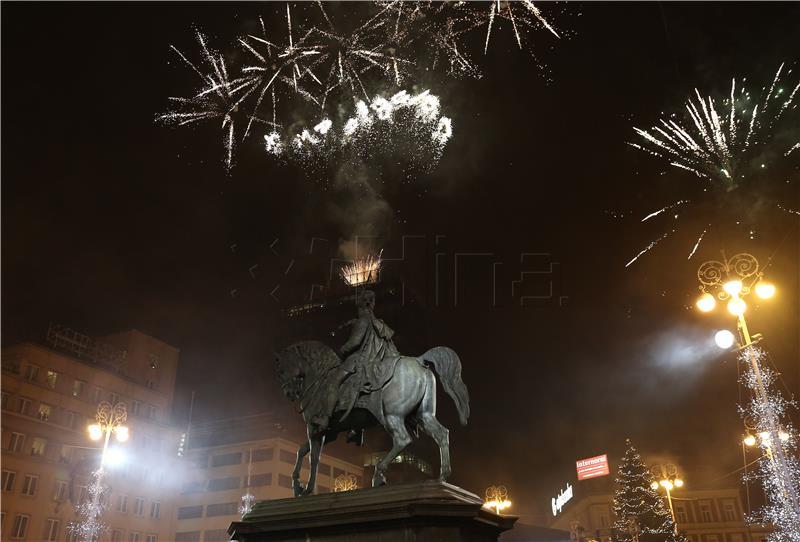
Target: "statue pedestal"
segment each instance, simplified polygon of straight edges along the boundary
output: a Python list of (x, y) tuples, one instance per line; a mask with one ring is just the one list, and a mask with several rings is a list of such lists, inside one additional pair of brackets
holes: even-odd
[(260, 542), (275, 541), (298, 542), (496, 542), (500, 533), (512, 528), (517, 517), (496, 514), (483, 508), (479, 497), (456, 486), (436, 481), (430, 480), (418, 483), (395, 485), (303, 497), (259, 502), (242, 521), (233, 522), (227, 530), (232, 539), (241, 542)]

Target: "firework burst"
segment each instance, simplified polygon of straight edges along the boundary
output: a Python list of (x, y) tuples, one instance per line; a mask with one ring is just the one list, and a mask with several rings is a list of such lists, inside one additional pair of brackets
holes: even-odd
[[(631, 146), (655, 157), (671, 166), (690, 173), (700, 180), (702, 187), (699, 198), (681, 199), (646, 215), (642, 221), (654, 218), (678, 207), (687, 211), (704, 212), (713, 215), (704, 217), (707, 224), (697, 238), (687, 258), (694, 256), (718, 213), (741, 213), (733, 219), (737, 225), (752, 218), (753, 210), (741, 211), (742, 201), (750, 199), (750, 207), (766, 206), (768, 211), (777, 208), (792, 214), (797, 213), (783, 199), (779, 185), (790, 185), (793, 180), (781, 178), (787, 174), (770, 171), (770, 165), (779, 169), (800, 145), (800, 134), (796, 118), (798, 110), (796, 99), (800, 86), (798, 82), (786, 83), (785, 78), (792, 73), (782, 63), (771, 82), (763, 87), (760, 95), (755, 100), (739, 80), (732, 80), (729, 92), (723, 99), (705, 95), (696, 89), (685, 105), (682, 117), (677, 113), (662, 117), (656, 125), (648, 129), (634, 128), (635, 133), (642, 138), (637, 142), (628, 142)], [(663, 235), (630, 261), (628, 266), (657, 244)], [(748, 231), (751, 239), (755, 233), (755, 225)]]
[(351, 264), (344, 267), (340, 270), (340, 276), (347, 285), (353, 287), (377, 282), (380, 272), (382, 251), (375, 257), (369, 255), (361, 259), (356, 260)]

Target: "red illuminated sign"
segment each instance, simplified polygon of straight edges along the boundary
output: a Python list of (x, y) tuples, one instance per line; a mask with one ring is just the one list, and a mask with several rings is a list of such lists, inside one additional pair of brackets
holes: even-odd
[(579, 481), (596, 477), (608, 475), (609, 473), (609, 468), (606, 454), (576, 461), (577, 477)]

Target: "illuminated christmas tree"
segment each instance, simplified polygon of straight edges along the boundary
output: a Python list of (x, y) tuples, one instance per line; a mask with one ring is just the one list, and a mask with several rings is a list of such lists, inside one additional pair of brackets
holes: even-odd
[(659, 535), (666, 542), (686, 542), (683, 533), (677, 533), (670, 513), (659, 494), (651, 488), (652, 474), (631, 442), (626, 440), (627, 448), (618, 470), (616, 481), (617, 485), (614, 498), (614, 512), (617, 518), (613, 527), (617, 542), (638, 542), (639, 535)]

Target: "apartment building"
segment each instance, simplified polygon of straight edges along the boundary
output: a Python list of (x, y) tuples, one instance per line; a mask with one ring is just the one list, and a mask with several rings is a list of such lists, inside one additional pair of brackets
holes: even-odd
[[(256, 501), (293, 497), (291, 477), (299, 444), (298, 440), (272, 435), (284, 433), (278, 423), (265, 423), (264, 416), (192, 427), (191, 431), (199, 437), (190, 439), (183, 469), (184, 480), (182, 484), (175, 513), (176, 531), (174, 537), (175, 542), (228, 542), (227, 529), (231, 522), (241, 518), (242, 497), (249, 493)], [(333, 491), (336, 477), (352, 474), (359, 487), (363, 487), (363, 468), (323, 453), (319, 466), (316, 492), (320, 493)], [(302, 471), (302, 479), (307, 480), (309, 474), (307, 458)], [(265, 438), (253, 440), (253, 434), (264, 433)]]
[[(673, 495), (672, 502), (678, 529), (686, 533), (688, 542), (761, 542), (769, 531), (762, 527), (751, 527), (745, 524), (745, 511), (738, 488), (703, 489), (683, 489)], [(610, 542), (613, 538), (612, 526), (616, 519), (613, 512), (613, 494), (599, 494), (597, 495), (586, 495), (568, 503), (550, 524), (550, 528), (574, 531), (576, 527), (583, 530), (587, 537), (604, 542)]]
[(58, 326), (51, 326), (45, 344), (25, 343), (4, 348), (2, 352), (2, 520), (0, 536), (3, 540), (58, 541), (71, 542), (77, 538), (68, 528), (69, 524), (80, 520), (75, 508), (88, 498), (87, 485), (90, 473), (98, 468), (102, 445), (89, 439), (86, 426), (95, 422), (98, 403), (126, 404), (130, 440), (117, 444), (127, 459), (118, 466), (107, 465), (104, 481), (109, 489), (102, 497), (108, 508), (101, 517), (107, 528), (98, 542), (164, 542), (172, 539), (174, 511), (172, 507), (179, 486), (175, 475), (180, 434), (170, 423), (176, 373), (179, 360), (179, 350), (136, 329), (100, 338), (92, 338)]

